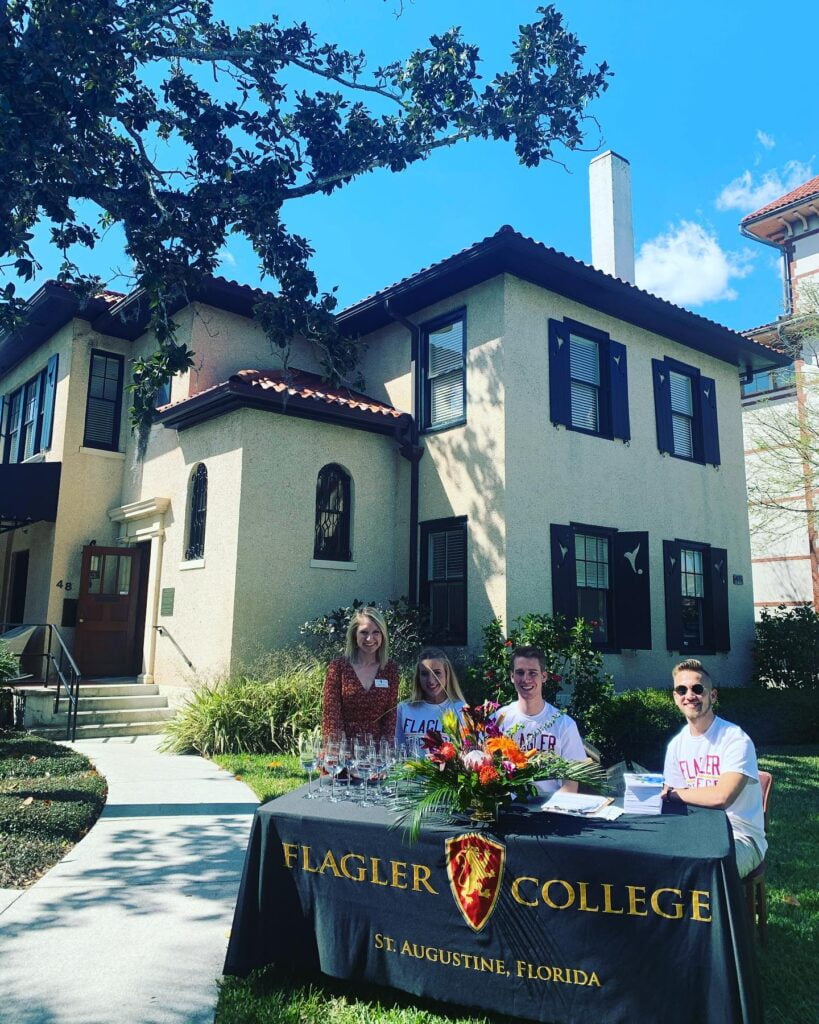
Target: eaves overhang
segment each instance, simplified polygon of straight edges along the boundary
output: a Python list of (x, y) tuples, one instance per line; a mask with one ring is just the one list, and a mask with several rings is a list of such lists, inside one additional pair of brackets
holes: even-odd
[[(188, 292), (178, 292), (168, 305), (171, 316), (196, 300), (250, 319), (253, 315), (253, 307), (265, 294), (257, 289), (221, 278), (206, 278), (200, 286)], [(150, 309), (146, 291), (139, 289), (130, 294), (119, 303), (106, 309), (93, 323), (94, 329), (101, 333), (131, 341), (136, 340), (146, 331), (150, 320)]]
[(10, 371), (74, 318), (78, 318), (93, 321), (107, 308), (105, 300), (94, 298), (82, 301), (67, 288), (47, 281), (28, 301), (24, 316), (24, 321), (19, 328), (0, 336), (0, 378)]
[(667, 301), (504, 227), (494, 235), (361, 301), (338, 314), (337, 321), (344, 334), (362, 337), (395, 321), (387, 307), (406, 317), (498, 275), (507, 273), (737, 367), (743, 375), (788, 363), (786, 358), (726, 327)]
[[(86, 320), (100, 334), (132, 342), (144, 334), (150, 321), (150, 309), (146, 293), (140, 289), (122, 297), (108, 292), (106, 298), (98, 297), (82, 300), (67, 287), (54, 282), (47, 282), (28, 300), (20, 328), (0, 336), (0, 378), (11, 370), (74, 318)], [(195, 290), (186, 294), (180, 292), (170, 304), (171, 316), (191, 302), (199, 301), (248, 318), (252, 317), (254, 305), (264, 296), (260, 290), (221, 278), (208, 278)]]
[(411, 415), (404, 413), (397, 417), (386, 417), (381, 413), (335, 405), (311, 398), (258, 388), (246, 383), (232, 379), (155, 414), (155, 421), (166, 427), (183, 430), (239, 409), (250, 408), (312, 420), (389, 436), (401, 435), (412, 423)]

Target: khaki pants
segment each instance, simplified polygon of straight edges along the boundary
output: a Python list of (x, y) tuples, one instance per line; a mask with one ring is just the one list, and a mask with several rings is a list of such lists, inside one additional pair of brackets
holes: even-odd
[(735, 834), (735, 855), (740, 878), (744, 878), (762, 862), (763, 858), (755, 844), (752, 840), (740, 837)]

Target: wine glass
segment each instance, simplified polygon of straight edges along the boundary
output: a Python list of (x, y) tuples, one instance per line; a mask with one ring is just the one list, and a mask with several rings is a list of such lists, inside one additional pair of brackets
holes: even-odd
[(339, 741), (336, 739), (326, 739), (324, 745), (324, 767), (330, 777), (331, 782), (329, 798), (331, 802), (338, 802), (338, 797), (336, 793), (336, 778), (339, 762)]
[(307, 788), (306, 799), (316, 799), (318, 795), (313, 792), (312, 785), (312, 774), (316, 767), (317, 755), (313, 738), (308, 736), (299, 736), (299, 758), (302, 769), (306, 772), (308, 781)]
[(369, 798), (369, 780), (372, 769), (371, 748), (365, 741), (355, 743), (355, 749), (354, 753), (356, 774), (363, 780), (361, 797), (359, 802), (361, 806), (368, 806), (372, 804)]
[(349, 799), (351, 792), (351, 769), (353, 761), (353, 744), (342, 735), (339, 745), (339, 766), (337, 788), (338, 786), (338, 799), (341, 800)]

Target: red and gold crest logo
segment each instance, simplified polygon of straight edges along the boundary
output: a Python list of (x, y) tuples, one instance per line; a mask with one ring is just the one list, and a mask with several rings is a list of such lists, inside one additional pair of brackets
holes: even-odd
[(505, 862), (505, 847), (496, 841), (475, 833), (469, 833), (446, 840), (447, 873), (454, 899), (468, 925), (477, 933), (485, 926), (494, 909), (500, 890)]

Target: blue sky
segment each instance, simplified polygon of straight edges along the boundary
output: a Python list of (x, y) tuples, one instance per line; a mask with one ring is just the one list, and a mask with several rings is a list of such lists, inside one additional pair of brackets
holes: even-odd
[[(730, 327), (743, 329), (769, 321), (781, 312), (780, 260), (774, 250), (739, 236), (740, 217), (819, 173), (819, 138), (815, 129), (815, 72), (809, 55), (819, 24), (816, 1), (794, 0), (783, 10), (764, 0), (691, 0), (681, 5), (649, 0), (565, 0), (557, 5), (588, 50), (589, 62), (607, 61), (614, 73), (608, 92), (589, 109), (600, 123), (602, 139), (592, 125), (589, 141), (617, 151), (631, 161), (638, 284)], [(518, 165), (511, 145), (469, 142), (395, 175), (385, 171), (367, 175), (336, 194), (295, 201), (286, 211), (287, 225), (310, 238), (316, 251), (314, 263), (322, 290), (337, 286), (342, 307), (470, 244), (507, 225), (584, 261), (589, 261), (588, 163), (595, 153), (562, 153), (566, 168), (553, 163), (528, 170)], [(402, 16), (394, 16), (398, 0), (306, 0), (266, 4), (248, 0), (240, 8), (243, 23), (265, 19), (272, 7), (284, 22), (307, 19), (320, 36), (367, 53), (371, 67), (402, 57), (448, 26), (461, 24), (466, 38), (480, 46), (487, 77), (504, 66), (519, 24), (534, 18), (535, 4), (516, 0), (501, 3), (404, 0)], [(224, 254), (222, 272), (229, 278), (255, 285), (259, 279), (250, 250), (235, 239)], [(125, 283), (112, 275), (123, 263), (114, 234), (85, 264), (122, 289)], [(216, 14), (227, 18), (236, 6), (216, 0)]]

